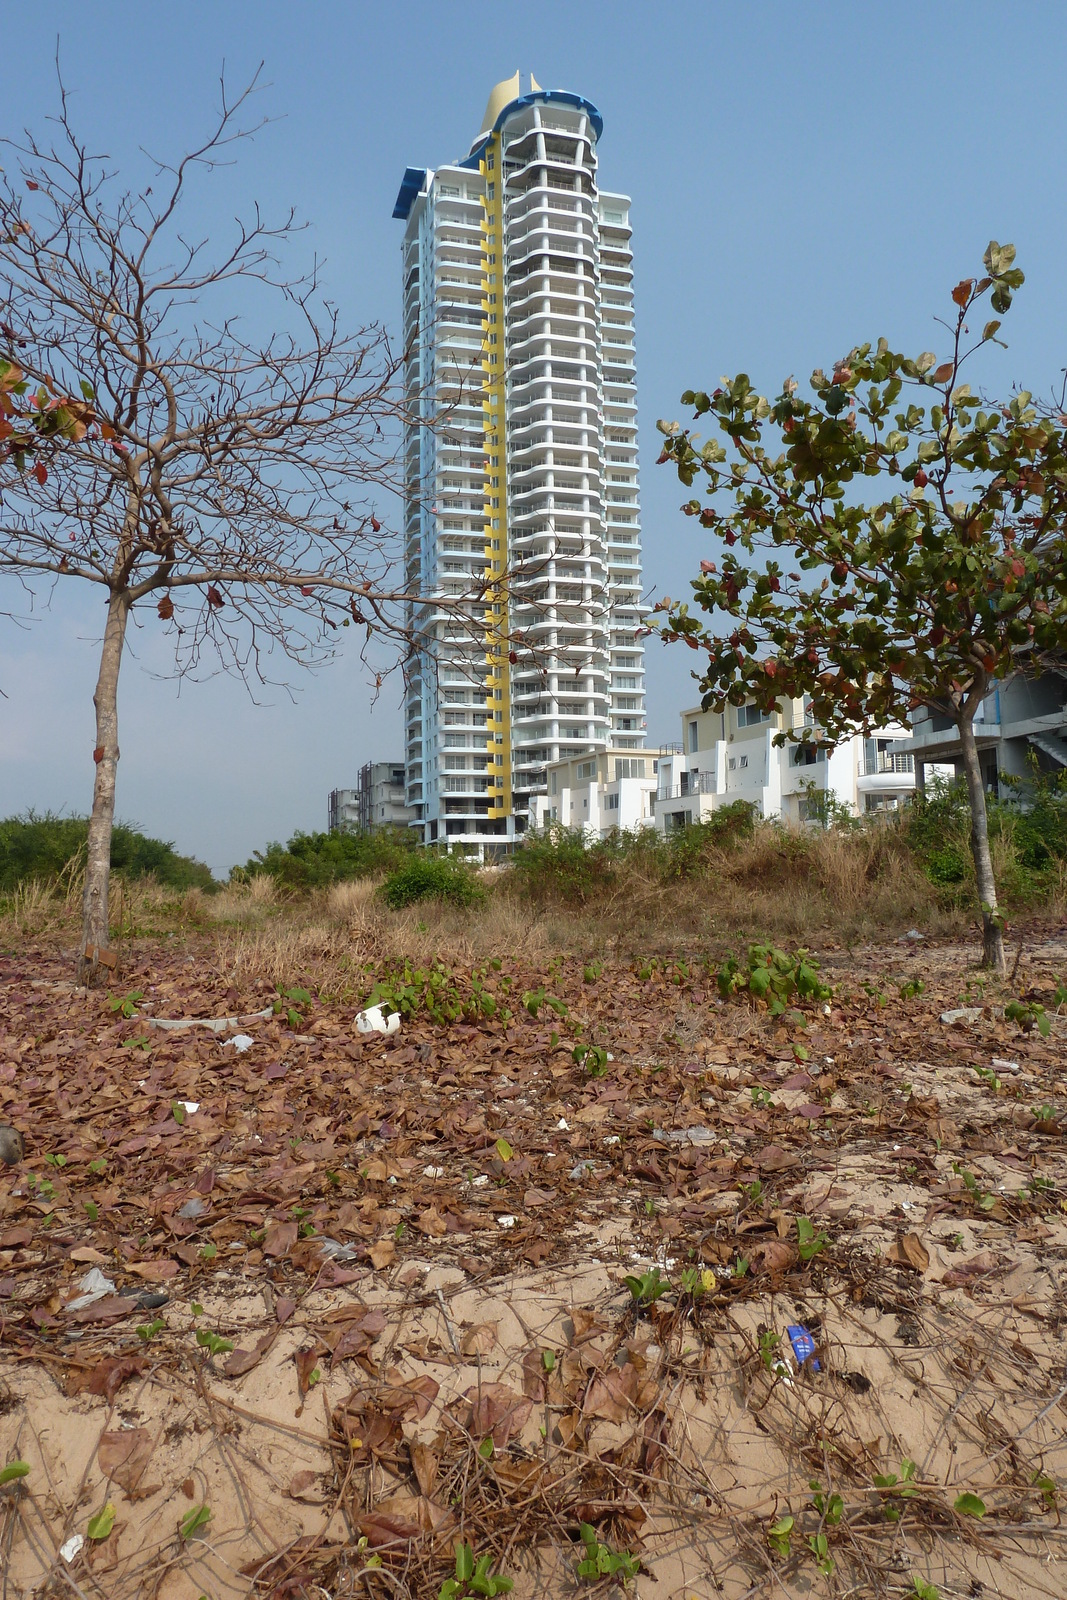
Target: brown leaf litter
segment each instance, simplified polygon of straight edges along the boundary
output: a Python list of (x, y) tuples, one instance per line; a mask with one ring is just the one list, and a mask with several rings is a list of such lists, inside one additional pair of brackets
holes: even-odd
[[(156, 1016), (239, 1017), (254, 1046), (240, 1054), (212, 1030), (151, 1030), (70, 986), (45, 954), (4, 959), (0, 972), (0, 1117), (26, 1132), (26, 1159), (0, 1178), (0, 1460), (25, 1459), (31, 1471), (0, 1489), (0, 1538), (7, 1595), (198, 1596), (436, 1598), (462, 1540), (514, 1579), (517, 1598), (574, 1593), (584, 1522), (605, 1548), (640, 1560), (630, 1591), (643, 1596), (904, 1595), (926, 1581), (947, 1595), (1059, 1596), (1066, 1458), (1062, 1356), (1067, 1187), (1058, 1117), (1067, 1092), (1063, 1033), (1021, 1035), (987, 996), (976, 1020), (946, 1027), (938, 1017), (964, 1000), (960, 950), (923, 951), (921, 996), (899, 998), (917, 958), (897, 946), (823, 959), (835, 1000), (799, 1028), (721, 1001), (694, 961), (642, 974), (620, 961), (589, 983), (581, 960), (561, 959), (550, 976), (504, 961), (494, 982), (515, 1015), (442, 1024), (417, 1013), (390, 1039), (357, 1035), (352, 1003), (317, 1001), (297, 1032), (263, 1000), (169, 951), (148, 953), (125, 980)], [(1067, 947), (1032, 945), (1026, 980), (1038, 999), (1067, 968)], [(671, 1291), (638, 1305), (621, 1279), (658, 1271)], [(611, 1053), (604, 1076), (586, 1075), (570, 1053), (579, 1038)], [(516, 997), (544, 987), (564, 1008), (533, 1014)], [(89, 1519), (114, 1504), (111, 1531), (90, 1539)], [(799, 1361), (789, 1329), (808, 1333), (816, 1354)], [(791, 1516), (784, 1548), (768, 1531)]]

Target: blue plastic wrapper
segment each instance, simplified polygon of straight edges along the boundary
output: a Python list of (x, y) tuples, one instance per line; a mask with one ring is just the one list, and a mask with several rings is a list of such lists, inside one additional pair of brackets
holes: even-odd
[(815, 1355), (816, 1344), (810, 1333), (801, 1325), (787, 1325), (787, 1331), (798, 1367), (810, 1360), (812, 1370), (821, 1372), (821, 1366)]

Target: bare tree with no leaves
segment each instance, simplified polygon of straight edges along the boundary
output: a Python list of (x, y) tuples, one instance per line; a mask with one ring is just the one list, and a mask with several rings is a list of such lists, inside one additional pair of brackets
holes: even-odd
[[(54, 141), (8, 145), (19, 167), (0, 182), (0, 362), (7, 356), (7, 390), (40, 385), (35, 414), (55, 416), (55, 428), (38, 429), (29, 455), (0, 432), (0, 572), (21, 583), (32, 604), (43, 586), (68, 577), (98, 586), (107, 610), (96, 687), (95, 783), (89, 830), (79, 977), (93, 982), (107, 948), (110, 847), (119, 754), (117, 686), (131, 613), (146, 613), (173, 638), (177, 673), (189, 672), (212, 649), (230, 671), (256, 678), (273, 649), (306, 666), (330, 655), (332, 629), (355, 622), (403, 651), (412, 646), (413, 598), (394, 583), (397, 553), (368, 496), (393, 489), (399, 360), (376, 325), (346, 334), (311, 276), (287, 278), (278, 258), (296, 228), (292, 212), (272, 227), (255, 211), (223, 248), (181, 231), (190, 182), (252, 131), (241, 124), (254, 84), (231, 103), (225, 96), (210, 137), (173, 167), (160, 162), (143, 193), (125, 190), (104, 158), (91, 156), (71, 127), (65, 92)], [(248, 312), (278, 331), (259, 340), (243, 331)]]

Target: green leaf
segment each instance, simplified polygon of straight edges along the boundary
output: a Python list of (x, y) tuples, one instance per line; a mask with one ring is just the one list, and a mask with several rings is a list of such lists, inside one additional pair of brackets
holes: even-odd
[(473, 1575), (475, 1568), (474, 1554), (472, 1546), (466, 1543), (462, 1543), (455, 1546), (455, 1577), (460, 1582), (468, 1582)]
[(174, 1099), (171, 1106), (172, 1114), (175, 1121), (180, 1125), (184, 1124), (186, 1113), (184, 1103)]
[(180, 1522), (179, 1531), (182, 1540), (189, 1540), (204, 1529), (210, 1521), (212, 1514), (210, 1508), (204, 1504), (199, 1507), (190, 1510)]
[(986, 1510), (985, 1503), (976, 1495), (968, 1491), (959, 1495), (954, 1503), (954, 1509), (958, 1514), (978, 1518), (984, 1517)]
[(17, 1459), (0, 1468), (0, 1486), (27, 1476), (31, 1469), (29, 1463)]
[(514, 1153), (512, 1146), (505, 1138), (501, 1137), (496, 1140), (495, 1147), (496, 1151), (501, 1160), (505, 1162), (509, 1161), (512, 1157)]
[(109, 1501), (96, 1515), (89, 1520), (87, 1527), (87, 1533), (90, 1540), (98, 1541), (106, 1539), (111, 1533), (116, 1517), (116, 1508), (113, 1502)]

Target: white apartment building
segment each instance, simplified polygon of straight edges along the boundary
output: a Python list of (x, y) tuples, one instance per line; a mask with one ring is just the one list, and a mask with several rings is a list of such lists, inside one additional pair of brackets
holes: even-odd
[(603, 124), (597, 108), (575, 93), (521, 87), (518, 74), (495, 87), (468, 156), (438, 169), (407, 168), (393, 214), (406, 224), (402, 250), (407, 401), (412, 416), (405, 435), (405, 527), (407, 586), (419, 596), (410, 616), (426, 644), (410, 674), (405, 709), (407, 798), (424, 842), (444, 841), (484, 857), (504, 853), (525, 829), (552, 762), (644, 745), (645, 729), (639, 506), (629, 200), (599, 188), (598, 146)]
[(868, 739), (858, 733), (834, 746), (801, 745), (794, 742), (778, 747), (773, 742), (778, 731), (802, 728), (806, 718), (803, 700), (788, 700), (769, 713), (752, 704), (707, 713), (698, 707), (681, 712), (682, 752), (660, 758), (654, 807), (656, 827), (662, 832), (707, 819), (716, 810), (738, 799), (750, 803), (760, 816), (800, 825), (820, 814), (820, 796), (829, 796), (856, 817), (897, 807), (914, 791), (915, 780), (910, 728), (889, 726)]
[(548, 768), (546, 793), (531, 798), (530, 827), (542, 830), (556, 825), (583, 830), (589, 840), (603, 838), (615, 830), (629, 830), (655, 826), (654, 804), (658, 779), (658, 763), (664, 758), (660, 751), (627, 748), (609, 749), (555, 763)]

